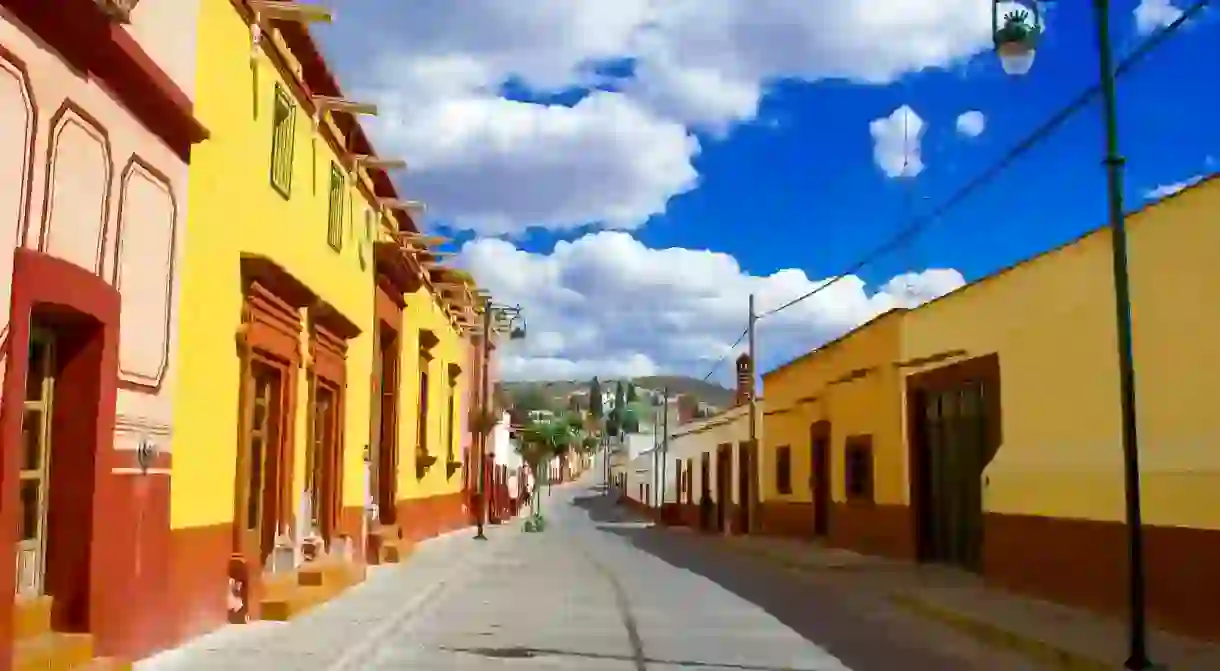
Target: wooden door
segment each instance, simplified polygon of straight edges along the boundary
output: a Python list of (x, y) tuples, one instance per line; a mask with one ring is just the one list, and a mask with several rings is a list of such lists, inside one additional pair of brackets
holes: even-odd
[(22, 429), (21, 469), (19, 473), (19, 525), (17, 539), (16, 592), (21, 595), (35, 596), (44, 594), (47, 541), (47, 514), (50, 497), (50, 467), (52, 435), (51, 429), (55, 386), (55, 343), (51, 332), (34, 329), (30, 337)]
[(336, 392), (327, 385), (319, 384), (314, 392), (313, 421), (313, 432), (310, 449), (307, 458), (307, 478), (306, 489), (310, 497), (311, 524), (328, 544), (333, 540), (334, 512), (334, 501), (337, 490), (335, 460), (337, 455), (338, 401)]
[(812, 425), (810, 429), (810, 462), (811, 466), (810, 481), (813, 509), (813, 531), (816, 536), (824, 537), (829, 534), (830, 509), (832, 504), (830, 469), (830, 428), (827, 422), (820, 422)]
[(740, 442), (738, 446), (738, 468), (737, 472), (738, 488), (738, 533), (748, 534), (751, 527), (751, 503), (753, 495), (753, 485), (752, 452), (749, 442)]
[(716, 474), (717, 488), (716, 492), (717, 500), (717, 531), (726, 532), (730, 521), (729, 512), (732, 501), (731, 484), (732, 466), (731, 449), (721, 446), (717, 452)]
[(711, 526), (711, 477), (710, 453), (704, 452), (701, 456), (701, 479), (700, 483), (701, 487), (701, 494), (699, 503), (700, 507), (699, 520), (700, 518), (700, 528), (706, 530)]
[(251, 363), (247, 409), (248, 425), (244, 443), (239, 494), (243, 519), (241, 544), (243, 553), (251, 564), (265, 566), (274, 545), (276, 530), (277, 474), (282, 436), (280, 422), (282, 415), (282, 378), (280, 368), (256, 361)]
[(379, 512), (379, 521), (383, 524), (393, 524), (396, 519), (396, 486), (398, 461), (396, 431), (398, 408), (398, 362), (399, 352), (397, 334), (388, 331), (382, 333), (379, 359), (378, 382), (379, 397), (373, 402), (378, 403), (379, 428), (372, 483)]

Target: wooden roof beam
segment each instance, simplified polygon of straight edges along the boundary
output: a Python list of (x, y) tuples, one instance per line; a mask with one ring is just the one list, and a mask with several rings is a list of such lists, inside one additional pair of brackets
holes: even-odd
[(402, 200), (394, 198), (382, 198), (379, 203), (381, 207), (391, 210), (402, 210), (406, 211), (410, 214), (416, 212), (422, 214), (426, 212), (426, 204), (421, 201), (415, 200)]
[(394, 159), (380, 158), (372, 155), (364, 154), (354, 155), (353, 158), (357, 166), (366, 170), (379, 170), (384, 172), (388, 172), (394, 170), (402, 170), (407, 168), (407, 162), (402, 159)]
[(296, 22), (304, 24), (313, 22), (330, 23), (333, 19), (333, 14), (329, 8), (322, 5), (296, 2), (292, 0), (247, 0), (251, 8), (260, 19), (265, 19)]
[(398, 234), (400, 239), (408, 242), (426, 244), (442, 244), (451, 240), (447, 237), (404, 231)]
[(353, 115), (366, 115), (377, 116), (379, 107), (372, 103), (363, 103), (332, 96), (314, 95), (311, 99), (319, 111), (326, 113), (341, 113)]

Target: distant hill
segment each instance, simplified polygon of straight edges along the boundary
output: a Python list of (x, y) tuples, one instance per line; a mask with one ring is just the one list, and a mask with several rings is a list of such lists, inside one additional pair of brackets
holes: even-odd
[[(634, 383), (638, 390), (651, 390), (658, 393), (667, 388), (671, 395), (690, 394), (700, 402), (719, 408), (726, 408), (732, 404), (734, 396), (733, 391), (719, 385), (701, 380), (684, 376), (645, 376), (634, 378), (627, 378), (622, 381)], [(591, 380), (554, 380), (552, 381), (502, 382), (497, 385), (505, 394), (514, 399), (526, 393), (538, 393), (557, 410), (566, 407), (566, 400), (573, 392), (587, 391)], [(613, 391), (617, 379), (600, 379), (601, 388), (605, 391)]]

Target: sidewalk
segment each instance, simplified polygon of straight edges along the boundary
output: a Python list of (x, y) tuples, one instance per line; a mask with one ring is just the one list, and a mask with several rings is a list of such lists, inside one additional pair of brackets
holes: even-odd
[(520, 522), (516, 519), (485, 528), (490, 541), (473, 541), (473, 526), (418, 543), (412, 555), (402, 564), (370, 567), (367, 579), (335, 599), (289, 622), (258, 621), (243, 625), (229, 625), (134, 665), (136, 671), (269, 671), (353, 671), (363, 668), (363, 662), (377, 651), (387, 632), (422, 610), (447, 588), (468, 580), (497, 555), (504, 539), (519, 532)]
[[(741, 536), (725, 538), (724, 543), (731, 548), (768, 559), (807, 577), (842, 589), (855, 598), (882, 598), (912, 613), (937, 621), (987, 644), (1012, 650), (1051, 668), (1093, 671), (1121, 669), (1124, 660), (1127, 635), (1124, 623), (1083, 610), (1014, 595), (985, 586), (979, 577), (945, 567), (918, 566), (903, 562), (862, 555), (846, 550), (825, 547), (813, 541)], [(1214, 671), (1220, 668), (1220, 646), (1159, 631), (1152, 631), (1149, 643), (1154, 661), (1176, 671)]]

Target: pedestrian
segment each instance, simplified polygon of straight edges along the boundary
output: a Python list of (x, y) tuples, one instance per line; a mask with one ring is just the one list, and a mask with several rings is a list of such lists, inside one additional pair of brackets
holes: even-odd
[(509, 515), (516, 516), (518, 512), (519, 501), (518, 480), (517, 470), (512, 470), (508, 472), (507, 481), (507, 486), (509, 502)]

